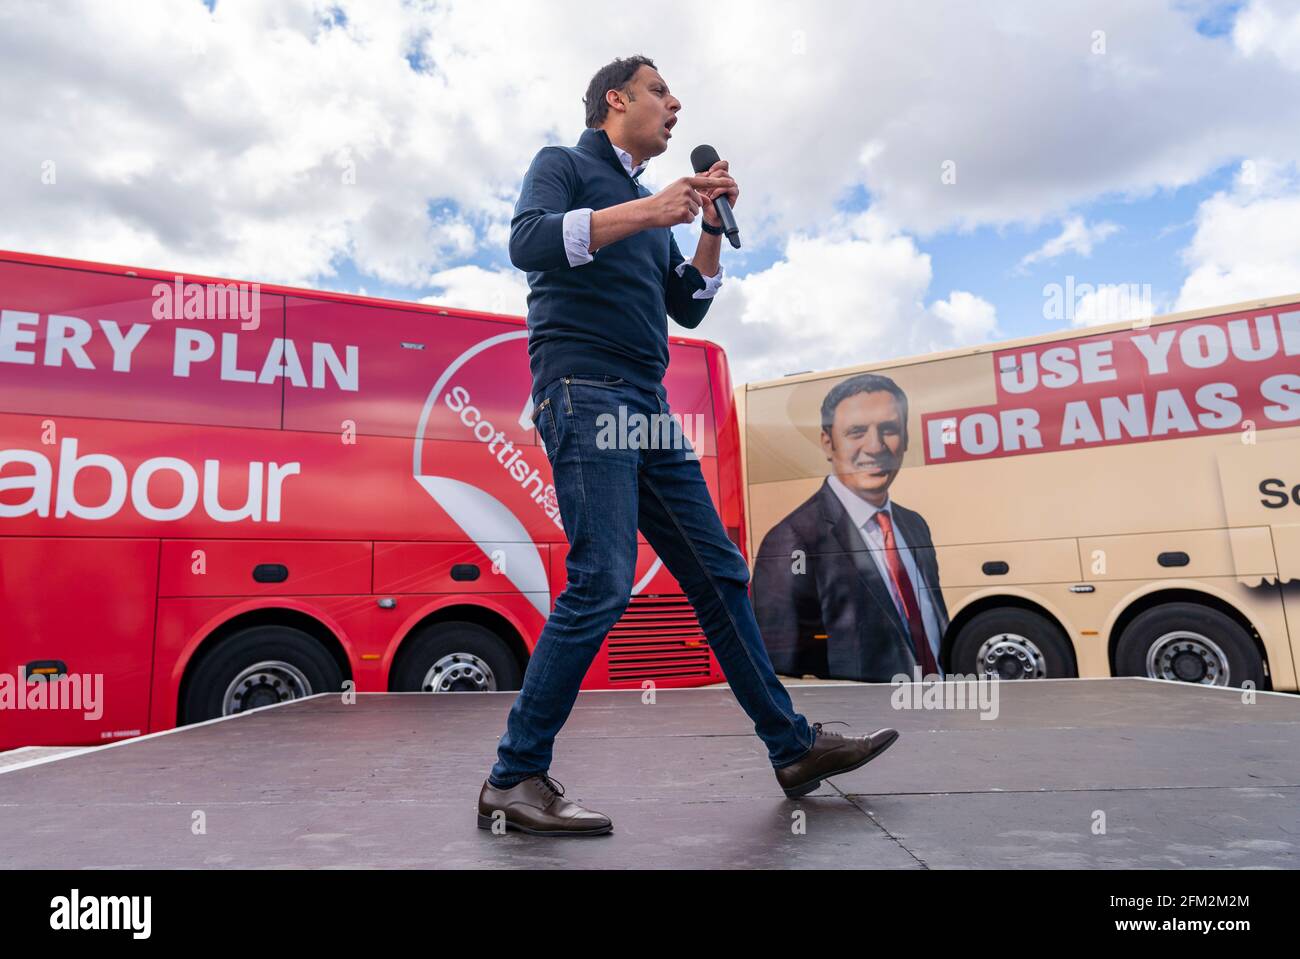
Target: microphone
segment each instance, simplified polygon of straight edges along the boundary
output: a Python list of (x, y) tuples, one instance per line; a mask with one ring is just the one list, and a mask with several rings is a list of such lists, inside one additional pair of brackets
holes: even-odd
[[(728, 198), (723, 194), (713, 200), (714, 207), (719, 216), (724, 231), (733, 248), (739, 249), (741, 245), (738, 227)], [(696, 174), (705, 174), (720, 159), (716, 149), (709, 145), (705, 144), (696, 147), (691, 154), (691, 163)]]

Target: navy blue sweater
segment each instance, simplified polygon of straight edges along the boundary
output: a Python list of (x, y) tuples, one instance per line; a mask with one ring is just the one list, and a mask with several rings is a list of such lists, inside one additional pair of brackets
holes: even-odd
[(692, 297), (707, 285), (696, 267), (688, 264), (679, 277), (676, 270), (684, 259), (668, 227), (646, 229), (595, 251), (591, 263), (570, 267), (561, 228), (566, 211), (585, 208), (597, 210), (652, 194), (627, 174), (604, 130), (586, 128), (575, 147), (549, 146), (540, 149), (526, 174), (512, 220), (509, 247), (510, 262), (528, 273), (528, 345), (534, 395), (556, 378), (566, 375), (612, 374), (653, 392), (660, 386), (669, 360), (665, 312), (684, 327), (694, 328), (702, 321), (712, 299)]

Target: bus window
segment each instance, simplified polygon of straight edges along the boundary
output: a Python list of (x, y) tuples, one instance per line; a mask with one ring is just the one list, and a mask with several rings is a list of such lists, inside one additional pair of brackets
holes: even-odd
[(0, 261), (0, 412), (249, 427), (279, 428), (282, 385), (276, 368), (283, 335), (282, 297), (262, 293), (253, 285), (168, 282), (96, 272)]

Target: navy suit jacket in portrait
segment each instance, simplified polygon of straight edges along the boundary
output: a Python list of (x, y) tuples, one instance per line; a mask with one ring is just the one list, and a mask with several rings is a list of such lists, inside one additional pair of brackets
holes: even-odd
[[(866, 544), (827, 480), (813, 495), (769, 531), (760, 545), (752, 578), (752, 600), (764, 642), (777, 673), (889, 683), (899, 673), (912, 677), (917, 660), (909, 631)], [(912, 583), (919, 603), (928, 595), (937, 612), (941, 637), (950, 623), (940, 588), (939, 571), (929, 527), (920, 514), (892, 502), (889, 509), (924, 582)], [(802, 550), (804, 568), (797, 572), (796, 550)]]

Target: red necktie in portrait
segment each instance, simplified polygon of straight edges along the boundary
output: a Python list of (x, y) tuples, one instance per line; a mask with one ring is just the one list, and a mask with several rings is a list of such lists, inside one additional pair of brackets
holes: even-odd
[(903, 604), (909, 629), (917, 654), (917, 662), (922, 668), (923, 676), (937, 675), (939, 671), (926, 635), (922, 615), (909, 577), (895, 544), (891, 518), (888, 512), (880, 510), (873, 515), (884, 535), (886, 564)]

